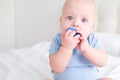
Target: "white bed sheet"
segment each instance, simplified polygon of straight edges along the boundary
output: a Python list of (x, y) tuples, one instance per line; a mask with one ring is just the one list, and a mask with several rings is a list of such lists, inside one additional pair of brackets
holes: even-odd
[[(0, 80), (53, 80), (52, 77), (51, 68), (50, 70), (49, 61), (49, 57), (48, 50), (50, 43), (51, 42), (46, 41), (44, 42), (42, 42), (31, 47), (19, 49), (12, 50), (0, 53)], [(120, 58), (117, 58), (112, 56), (108, 56), (108, 61), (106, 66), (102, 68), (100, 68), (100, 76), (98, 77), (110, 77), (115, 79), (113, 80), (120, 80), (120, 76), (119, 78), (120, 72)]]
[(52, 79), (52, 76), (48, 61), (49, 60), (48, 55), (48, 48), (49, 44), (48, 42), (45, 42), (41, 43), (32, 47), (19, 49), (17, 50), (12, 50), (1, 53), (0, 54), (0, 80), (47, 80)]
[(104, 67), (100, 68), (100, 73), (99, 77), (109, 77), (115, 80), (120, 80), (120, 75), (119, 77), (120, 73), (120, 57), (116, 57), (114, 56), (108, 55), (107, 63)]

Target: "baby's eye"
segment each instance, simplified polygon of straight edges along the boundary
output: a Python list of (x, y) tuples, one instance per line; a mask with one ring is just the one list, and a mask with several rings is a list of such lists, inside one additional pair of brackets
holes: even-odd
[(71, 16), (66, 17), (69, 19), (67, 20), (73, 20), (73, 17)]
[(88, 20), (86, 18), (82, 18), (82, 22), (87, 22)]

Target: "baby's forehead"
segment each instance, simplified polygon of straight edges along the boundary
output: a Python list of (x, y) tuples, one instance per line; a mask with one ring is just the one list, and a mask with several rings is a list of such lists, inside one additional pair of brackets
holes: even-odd
[(86, 19), (94, 18), (94, 13), (90, 12), (83, 11), (79, 12), (81, 11), (75, 11), (69, 10), (67, 11), (63, 11), (65, 12), (61, 15), (65, 17), (66, 17), (70, 16), (80, 18), (88, 18)]

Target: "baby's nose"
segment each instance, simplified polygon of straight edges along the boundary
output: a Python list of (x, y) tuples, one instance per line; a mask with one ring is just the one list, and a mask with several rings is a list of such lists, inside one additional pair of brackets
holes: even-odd
[(75, 27), (79, 27), (79, 25), (78, 24), (74, 24), (71, 26)]
[(72, 24), (73, 27), (80, 27), (80, 21), (79, 20), (75, 20)]

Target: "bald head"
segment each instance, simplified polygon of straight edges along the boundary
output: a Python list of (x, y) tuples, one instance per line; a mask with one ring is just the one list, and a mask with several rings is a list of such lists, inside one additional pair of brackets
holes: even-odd
[(62, 32), (64, 33), (69, 26), (72, 26), (77, 28), (78, 33), (80, 33), (84, 31), (85, 30), (91, 33), (93, 28), (94, 28), (95, 24), (95, 12), (96, 12), (95, 8), (95, 4), (93, 0), (66, 0), (66, 1), (63, 7), (62, 14), (60, 17), (60, 23)]
[(92, 11), (95, 11), (95, 7), (96, 9), (94, 0), (66, 0), (65, 4), (64, 4), (62, 12), (63, 12), (70, 7), (74, 6), (79, 8), (79, 7), (83, 5), (87, 7), (85, 8), (90, 8), (94, 10)]
[(76, 12), (77, 16), (78, 15), (82, 13), (84, 13), (88, 15), (95, 21), (96, 15), (96, 8), (94, 0), (66, 0), (66, 1), (63, 7), (62, 12), (62, 16), (63, 16), (69, 12), (69, 13), (72, 12), (72, 13)]

